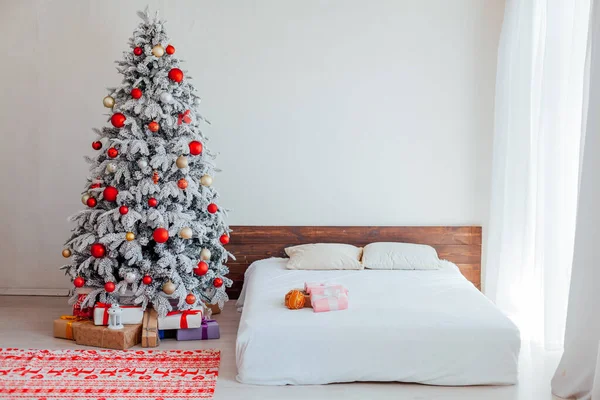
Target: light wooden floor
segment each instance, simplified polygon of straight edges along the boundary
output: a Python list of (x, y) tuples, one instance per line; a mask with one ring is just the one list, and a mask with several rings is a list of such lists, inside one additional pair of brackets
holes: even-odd
[[(292, 386), (274, 387), (242, 385), (235, 380), (236, 371), (235, 358), (235, 341), (240, 315), (236, 310), (233, 302), (229, 302), (222, 314), (215, 316), (221, 326), (221, 340), (179, 342), (175, 340), (168, 340), (161, 343), (160, 349), (191, 348), (220, 348), (222, 358), (215, 399), (258, 399), (262, 400), (275, 399), (312, 399), (420, 399), (449, 400), (453, 399), (468, 400), (548, 400), (552, 399), (550, 392), (549, 382), (559, 360), (560, 353), (547, 353), (524, 346), (521, 352), (520, 367), (520, 382), (517, 386), (499, 387), (462, 387), (456, 388), (394, 383), (365, 383), (337, 384), (317, 386)], [(71, 341), (52, 338), (52, 320), (62, 315), (70, 313), (70, 308), (66, 303), (66, 298), (54, 297), (18, 297), (0, 296), (0, 347), (42, 348), (51, 349), (82, 348)]]

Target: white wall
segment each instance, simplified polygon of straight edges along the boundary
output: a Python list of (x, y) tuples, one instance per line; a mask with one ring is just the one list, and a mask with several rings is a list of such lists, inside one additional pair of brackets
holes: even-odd
[(93, 128), (107, 123), (102, 101), (106, 88), (120, 81), (113, 62), (128, 48), (127, 40), (138, 22), (135, 11), (148, 3), (168, 19), (168, 32), (204, 100), (202, 111), (212, 121), (210, 146), (221, 153), (217, 163), (225, 171), (215, 179), (224, 206), (232, 208), (231, 224), (388, 225), (483, 224), (487, 221), (496, 51), (504, 5), (502, 0), (363, 0), (327, 1), (308, 0), (208, 1), (16, 1), (0, 0), (0, 36), (3, 42), (0, 87), (0, 216), (2, 224), (0, 235), (0, 287), (54, 288), (71, 286), (58, 269), (63, 262), (60, 252), (70, 230), (65, 218), (83, 207), (79, 199), (88, 171), (82, 155), (92, 155)]

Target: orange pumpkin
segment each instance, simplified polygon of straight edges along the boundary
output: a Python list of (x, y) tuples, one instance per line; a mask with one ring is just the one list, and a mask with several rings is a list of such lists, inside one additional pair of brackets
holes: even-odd
[(305, 297), (301, 290), (291, 290), (286, 294), (285, 299), (285, 305), (290, 309), (300, 309), (304, 307), (305, 303)]

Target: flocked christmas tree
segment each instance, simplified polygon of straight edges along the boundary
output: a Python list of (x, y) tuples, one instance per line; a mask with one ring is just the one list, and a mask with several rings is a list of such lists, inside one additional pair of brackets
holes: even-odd
[(94, 159), (87, 157), (91, 172), (81, 200), (88, 207), (70, 218), (76, 225), (62, 255), (71, 258), (71, 263), (62, 267), (77, 287), (87, 287), (90, 292), (82, 306), (92, 306), (94, 302), (117, 303), (126, 295), (144, 307), (152, 304), (162, 316), (172, 309), (187, 309), (205, 304), (218, 304), (221, 309), (227, 297), (224, 289), (232, 284), (225, 263), (230, 255), (223, 246), (229, 242), (229, 230), (224, 218), (226, 212), (217, 205), (218, 194), (212, 186), (212, 175), (218, 171), (213, 162), (214, 156), (205, 146), (206, 138), (201, 130), (201, 124), (208, 123), (196, 110), (200, 100), (187, 74), (180, 69), (180, 62), (175, 55), (175, 47), (170, 43), (158, 14), (153, 19), (147, 11), (139, 14), (143, 21), (135, 31), (122, 61), (118, 61), (118, 70), (123, 76), (122, 85), (110, 90), (102, 103), (111, 110), (109, 126), (96, 131), (98, 138), (91, 146), (99, 152)]

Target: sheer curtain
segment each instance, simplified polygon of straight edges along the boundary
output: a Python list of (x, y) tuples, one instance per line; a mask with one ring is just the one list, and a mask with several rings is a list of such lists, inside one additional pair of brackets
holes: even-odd
[(552, 349), (561, 348), (563, 340), (574, 239), (579, 167), (584, 79), (590, 0), (507, 0), (499, 48), (496, 91), (496, 104), (490, 221), (487, 238), (485, 294), (518, 323), (524, 337)]

